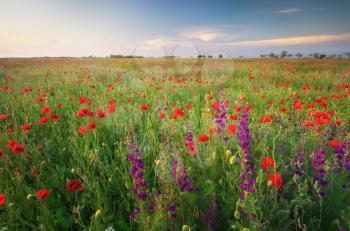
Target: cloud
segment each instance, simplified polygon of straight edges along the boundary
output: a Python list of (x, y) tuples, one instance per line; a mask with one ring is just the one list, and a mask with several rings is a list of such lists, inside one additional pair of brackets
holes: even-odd
[(276, 12), (282, 14), (287, 14), (300, 12), (303, 11), (299, 8), (289, 8), (287, 9), (283, 9)]
[(220, 45), (222, 46), (268, 46), (295, 45), (312, 44), (316, 44), (330, 42), (335, 42), (350, 41), (350, 31), (349, 33), (337, 34), (328, 34), (318, 35), (300, 36), (281, 38), (258, 40), (244, 41), (229, 43), (224, 43)]
[(222, 32), (221, 34), (218, 30), (210, 29), (200, 29), (200, 30), (184, 32), (182, 35), (186, 38), (190, 39), (199, 40), (205, 42), (211, 42), (216, 40), (222, 37)]

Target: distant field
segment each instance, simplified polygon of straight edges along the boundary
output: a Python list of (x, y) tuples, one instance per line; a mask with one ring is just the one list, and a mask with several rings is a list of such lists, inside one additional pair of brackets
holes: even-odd
[(54, 58), (50, 59), (0, 59), (0, 230), (222, 230), (350, 230), (350, 59), (108, 59), (101, 58), (91, 59)]

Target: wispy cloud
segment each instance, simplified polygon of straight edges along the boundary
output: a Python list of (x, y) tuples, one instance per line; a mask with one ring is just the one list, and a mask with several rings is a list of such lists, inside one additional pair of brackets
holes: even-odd
[(211, 28), (208, 28), (204, 29), (200, 29), (192, 31), (189, 31), (182, 33), (182, 36), (188, 39), (199, 40), (205, 42), (211, 42), (221, 38), (224, 35), (219, 30)]
[(278, 38), (270, 39), (258, 40), (244, 41), (229, 43), (223, 43), (219, 45), (224, 46), (271, 46), (292, 45), (313, 44), (317, 44), (329, 42), (333, 42), (350, 41), (350, 31), (349, 33), (337, 34), (323, 34), (319, 35), (299, 36), (292, 37)]
[(303, 10), (299, 8), (286, 8), (288, 9), (284, 9), (277, 11), (277, 13), (284, 14), (288, 14), (301, 12)]

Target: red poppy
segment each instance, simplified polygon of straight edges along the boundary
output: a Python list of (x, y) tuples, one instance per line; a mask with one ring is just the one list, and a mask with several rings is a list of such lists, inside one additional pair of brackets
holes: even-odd
[(272, 121), (274, 117), (273, 115), (268, 115), (261, 117), (260, 122), (263, 123), (268, 123)]
[(87, 98), (79, 96), (79, 104), (83, 104), (86, 103), (87, 99)]
[(4, 195), (0, 193), (0, 206), (1, 206), (5, 204), (7, 199), (6, 198)]
[(140, 108), (142, 111), (147, 110), (149, 109), (149, 105), (142, 104), (140, 107)]
[(234, 124), (230, 124), (228, 125), (228, 129), (227, 133), (231, 135), (234, 135), (236, 132), (236, 128), (238, 127)]
[(7, 115), (6, 114), (2, 114), (1, 116), (0, 114), (0, 122), (8, 120), (7, 119)]
[(61, 108), (63, 105), (64, 104), (61, 103), (57, 104), (57, 108)]
[(83, 126), (81, 126), (78, 128), (78, 132), (83, 135), (85, 134), (86, 130)]
[(24, 152), (25, 145), (23, 144), (18, 144), (13, 140), (9, 140), (8, 143), (7, 148), (10, 149), (13, 154), (20, 154)]
[(203, 134), (202, 134), (198, 136), (198, 142), (205, 142), (209, 141), (209, 137), (207, 135)]
[(231, 114), (230, 117), (231, 120), (237, 120), (237, 114)]
[(60, 116), (55, 114), (51, 114), (50, 117), (51, 118), (55, 120), (56, 121), (58, 121), (62, 118)]
[(101, 119), (106, 117), (106, 114), (101, 110), (103, 109), (98, 109), (97, 108), (96, 113), (99, 119), (100, 118)]
[(38, 191), (36, 195), (37, 197), (37, 199), (42, 200), (46, 198), (46, 197), (49, 193), (49, 191), (45, 189), (42, 189)]
[(21, 128), (24, 132), (28, 132), (31, 128), (31, 125), (29, 124), (23, 124), (21, 127)]
[(342, 145), (342, 142), (337, 140), (334, 140), (330, 141), (329, 145), (334, 148), (335, 148)]
[(306, 120), (304, 120), (301, 124), (304, 128), (308, 129), (316, 127), (315, 126), (315, 125), (314, 121)]
[(90, 130), (92, 130), (96, 128), (96, 123), (94, 122), (92, 122), (88, 124), (87, 128)]
[(184, 112), (179, 108), (178, 108), (174, 110), (172, 115), (171, 118), (174, 119), (183, 118), (184, 116)]
[(49, 119), (46, 117), (41, 117), (39, 120), (40, 125), (41, 124), (49, 122)]
[(108, 115), (109, 114), (113, 114), (111, 113), (115, 112), (116, 107), (114, 106), (116, 105), (110, 105), (107, 110)]
[(66, 190), (70, 192), (78, 191), (81, 192), (84, 190), (84, 187), (79, 180), (72, 179), (70, 180), (69, 180), (67, 185), (66, 186)]
[(51, 110), (51, 107), (47, 106), (46, 106), (41, 109), (41, 113), (46, 114), (50, 114)]
[(5, 152), (1, 150), (0, 151), (0, 156), (4, 156), (5, 154)]
[(303, 102), (299, 101), (295, 101), (297, 102), (293, 102), (293, 109), (296, 110), (302, 110)]
[(281, 174), (275, 173), (269, 173), (268, 177), (272, 184), (274, 186), (279, 190), (281, 187), (283, 183), (283, 181), (280, 175)]
[(269, 156), (265, 156), (262, 161), (261, 165), (263, 170), (266, 171), (269, 167), (274, 168), (275, 168), (275, 163), (274, 159), (273, 159)]
[(167, 113), (161, 113), (159, 116), (160, 121), (161, 120), (165, 118), (166, 114)]

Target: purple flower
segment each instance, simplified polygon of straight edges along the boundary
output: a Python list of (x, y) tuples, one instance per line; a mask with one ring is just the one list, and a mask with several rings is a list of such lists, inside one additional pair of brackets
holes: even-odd
[(243, 153), (242, 158), (240, 162), (242, 166), (242, 168), (240, 176), (240, 186), (242, 190), (242, 197), (244, 200), (246, 193), (251, 192), (255, 192), (255, 189), (256, 190), (254, 186), (255, 180), (252, 176), (253, 174), (253, 170), (252, 168), (254, 164), (253, 158), (252, 158), (250, 150), (251, 140), (249, 126), (249, 113), (248, 111), (244, 111), (242, 115), (240, 116), (239, 121), (239, 132), (237, 136), (240, 142)]
[(217, 227), (216, 221), (219, 215), (219, 212), (217, 204), (217, 199), (215, 195), (214, 194), (211, 200), (210, 204), (206, 211), (202, 217), (202, 221), (210, 228), (213, 230), (215, 230)]
[(312, 166), (313, 180), (315, 183), (318, 182), (320, 186), (320, 188), (318, 192), (319, 196), (322, 197), (325, 195), (325, 192), (321, 190), (327, 185), (326, 174), (327, 174), (325, 164), (325, 159), (326, 151), (324, 150), (314, 150), (312, 153)]
[(183, 163), (179, 166), (177, 160), (173, 160), (172, 165), (172, 177), (175, 183), (180, 187), (180, 191), (182, 192), (187, 191), (189, 192), (196, 191), (192, 186), (192, 182), (189, 178), (184, 165)]

